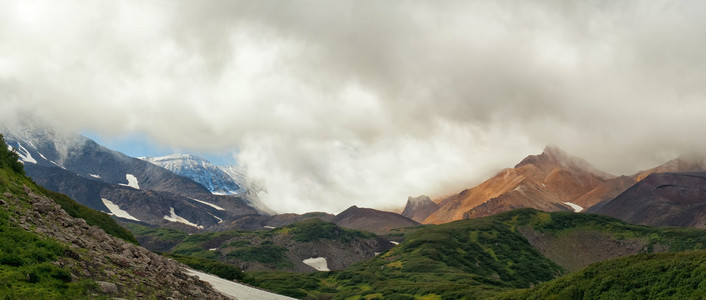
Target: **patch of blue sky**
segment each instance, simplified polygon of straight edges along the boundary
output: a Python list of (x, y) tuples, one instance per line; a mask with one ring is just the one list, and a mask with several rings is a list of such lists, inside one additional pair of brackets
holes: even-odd
[(238, 149), (229, 149), (214, 151), (199, 151), (191, 149), (181, 148), (177, 148), (161, 144), (157, 142), (148, 135), (140, 132), (135, 132), (127, 133), (116, 136), (106, 136), (94, 131), (86, 130), (79, 132), (83, 135), (108, 148), (122, 153), (132, 157), (151, 157), (164, 156), (172, 154), (189, 154), (199, 156), (204, 158), (216, 165), (225, 166), (230, 166), (237, 165), (235, 158)]

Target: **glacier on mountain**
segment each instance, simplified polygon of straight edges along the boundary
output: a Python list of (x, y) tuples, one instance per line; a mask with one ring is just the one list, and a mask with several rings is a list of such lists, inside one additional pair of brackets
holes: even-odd
[[(157, 157), (144, 157), (138, 158), (164, 168), (179, 175), (186, 177), (195, 181), (207, 188), (210, 192), (216, 195), (234, 195), (239, 196), (261, 212), (267, 214), (274, 212), (258, 199), (258, 194), (262, 189), (248, 181), (244, 169), (237, 166), (218, 166), (214, 165), (205, 159), (194, 155), (186, 154), (174, 154), (169, 156)], [(204, 203), (202, 204), (213, 205), (210, 203)], [(197, 201), (201, 200), (191, 199)]]
[(243, 192), (242, 183), (237, 181), (238, 178), (234, 178), (217, 166), (202, 158), (197, 156), (185, 154), (176, 154), (162, 157), (153, 157), (139, 158), (159, 166), (160, 166), (177, 174), (191, 179), (201, 184), (214, 194), (234, 195), (238, 195)]

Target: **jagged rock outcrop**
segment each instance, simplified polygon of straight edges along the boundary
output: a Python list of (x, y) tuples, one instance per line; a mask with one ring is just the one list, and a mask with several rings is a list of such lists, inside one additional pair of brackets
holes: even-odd
[(408, 200), (403, 212), (402, 215), (407, 217), (417, 222), (423, 222), (426, 218), (437, 210), (441, 207), (436, 203), (432, 201), (427, 195), (422, 195), (417, 197), (408, 197)]
[(97, 283), (96, 296), (103, 294), (110, 297), (135, 299), (140, 298), (173, 299), (228, 299), (213, 289), (208, 283), (201, 281), (196, 277), (188, 275), (184, 272), (185, 266), (172, 260), (162, 257), (143, 248), (106, 234), (103, 230), (95, 226), (89, 226), (84, 219), (71, 217), (55, 202), (25, 186), (23, 193), (4, 192), (2, 196), (3, 206), (10, 214), (10, 222), (21, 228), (55, 240), (68, 246), (65, 255), (58, 260), (59, 266), (72, 269), (72, 278), (81, 279), (89, 279)]

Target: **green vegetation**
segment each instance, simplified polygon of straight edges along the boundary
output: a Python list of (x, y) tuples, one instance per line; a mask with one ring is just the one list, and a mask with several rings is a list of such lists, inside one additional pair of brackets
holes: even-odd
[(17, 153), (9, 150), (7, 145), (2, 134), (0, 134), (0, 138), (1, 142), (0, 145), (2, 149), (0, 149), (0, 168), (5, 168), (9, 169), (18, 174), (24, 175), (24, 168), (22, 163), (18, 161), (19, 157)]
[[(596, 231), (617, 241), (628, 240), (639, 241), (643, 246), (640, 251), (648, 253), (657, 249), (677, 251), (706, 248), (706, 230), (674, 228), (656, 228), (627, 224), (619, 220), (603, 216), (571, 213), (547, 213), (529, 209), (522, 209), (490, 217), (466, 220), (422, 228), (405, 233), (405, 241), (391, 250), (371, 260), (357, 264), (343, 271), (311, 274), (272, 272), (258, 272), (246, 273), (244, 282), (290, 296), (311, 299), (467, 299), (494, 297), (500, 295), (512, 299), (529, 297), (542, 298), (557, 295), (556, 299), (595, 298), (600, 294), (604, 297), (653, 298), (690, 296), (689, 289), (703, 289), (702, 262), (682, 263), (680, 268), (666, 269), (669, 264), (680, 266), (680, 255), (670, 254), (653, 256), (644, 254), (632, 257), (624, 263), (594, 266), (551, 282), (530, 290), (517, 291), (549, 281), (565, 273), (564, 269), (539, 253), (520, 232), (528, 230), (550, 237), (562, 238), (574, 232)], [(643, 264), (627, 273), (622, 280), (618, 275), (601, 275), (611, 268), (627, 270), (626, 266), (642, 260), (646, 262), (658, 257), (670, 257), (670, 261), (653, 265)], [(583, 278), (587, 280), (581, 294), (560, 292), (564, 278)], [(664, 280), (664, 284), (676, 284), (676, 289), (662, 294), (659, 289), (648, 288), (645, 292), (644, 286)], [(664, 273), (671, 278), (684, 278), (676, 282), (666, 277), (659, 280), (649, 277)], [(636, 281), (622, 284), (628, 277)], [(589, 289), (597, 289), (591, 293), (585, 291)], [(609, 288), (608, 284), (618, 284)]]
[(702, 299), (706, 298), (706, 251), (701, 250), (675, 253), (640, 254), (594, 264), (582, 270), (552, 281), (540, 285), (532, 289), (511, 292), (498, 296), (502, 299)]
[[(9, 221), (9, 214), (4, 209), (0, 209), (0, 298), (7, 299), (74, 299), (85, 298), (94, 287), (94, 283), (86, 280), (76, 282), (72, 282), (71, 273), (69, 269), (52, 264), (61, 257), (70, 252), (67, 247), (54, 240), (40, 237), (36, 234), (14, 226)], [(8, 168), (0, 169), (5, 175)]]
[(640, 252), (650, 253), (654, 251), (656, 247), (667, 247), (671, 252), (702, 249), (706, 248), (706, 231), (698, 229), (667, 227), (653, 227), (629, 224), (617, 219), (601, 215), (587, 214), (578, 214), (570, 212), (556, 212), (552, 213), (542, 212), (531, 209), (522, 209), (492, 216), (511, 228), (529, 227), (538, 232), (559, 236), (575, 230), (587, 230), (606, 233), (616, 240), (634, 239), (644, 241), (645, 245)]
[(408, 234), (405, 241), (390, 251), (369, 261), (358, 264), (343, 271), (308, 275), (283, 273), (277, 274), (267, 272), (247, 273), (246, 282), (290, 296), (297, 297), (347, 299), (366, 298), (403, 299), (421, 297), (452, 299), (467, 297), (481, 297), (490, 292), (525, 287), (550, 280), (563, 273), (563, 269), (540, 254), (518, 233), (513, 231), (500, 221), (492, 218), (465, 220), (441, 225), (422, 228)]
[(168, 251), (188, 237), (188, 234), (182, 231), (174, 229), (157, 227), (151, 227), (134, 223), (129, 223), (124, 226), (135, 235), (142, 246), (151, 250), (161, 252)]
[(7, 209), (18, 209), (18, 205), (26, 209), (29, 205), (24, 187), (34, 190), (37, 194), (43, 194), (58, 203), (73, 216), (87, 219), (88, 224), (99, 226), (108, 232), (124, 239), (136, 242), (130, 233), (120, 227), (108, 216), (78, 204), (64, 195), (48, 191), (40, 187), (24, 175), (23, 164), (17, 161), (18, 155), (9, 150), (0, 135), (0, 193), (10, 192), (15, 197), (19, 197), (23, 202), (10, 205), (6, 198), (0, 206), (0, 299), (75, 299), (96, 298), (90, 294), (98, 288), (94, 281), (88, 280), (72, 281), (71, 270), (56, 263), (64, 257), (72, 257), (77, 256), (66, 245), (20, 228), (10, 222), (11, 215)]
[(271, 243), (266, 242), (258, 246), (246, 247), (239, 248), (228, 253), (226, 256), (244, 261), (254, 261), (269, 265), (271, 265), (282, 268), (283, 267), (291, 267), (292, 263), (288, 261), (285, 255), (287, 249), (283, 247), (274, 245)]
[(276, 229), (272, 232), (277, 233), (288, 233), (292, 234), (295, 241), (304, 242), (309, 242), (323, 239), (343, 241), (345, 242), (355, 238), (361, 238), (365, 239), (370, 238), (374, 238), (375, 234), (371, 233), (342, 228), (332, 223), (323, 221), (317, 218), (314, 218)]
[(93, 284), (89, 281), (72, 282), (70, 270), (53, 264), (59, 257), (63, 256), (67, 248), (53, 240), (41, 238), (35, 234), (8, 225), (6, 221), (8, 215), (4, 212), (0, 212), (0, 223), (0, 297), (7, 299), (74, 299), (86, 297), (93, 288)]
[(376, 238), (373, 233), (364, 232), (342, 228), (334, 224), (316, 219), (310, 219), (298, 223), (266, 231), (234, 231), (212, 232), (190, 235), (174, 229), (152, 228), (135, 224), (128, 225), (129, 229), (145, 244), (149, 244), (153, 247), (166, 246), (164, 252), (177, 255), (230, 262), (238, 261), (249, 262), (258, 262), (273, 268), (282, 269), (293, 268), (293, 262), (289, 261), (286, 254), (288, 249), (272, 242), (280, 237), (286, 237), (294, 241), (303, 243), (323, 240), (347, 242), (357, 238), (363, 239)]
[(166, 256), (174, 259), (197, 270), (212, 274), (228, 280), (242, 280), (243, 274), (240, 269), (232, 265), (213, 260), (186, 256), (173, 254), (167, 254)]
[(260, 287), (267, 290), (274, 291), (283, 295), (298, 298), (317, 298), (324, 295), (329, 298), (338, 292), (337, 288), (334, 282), (328, 279), (329, 274), (321, 272), (306, 274), (287, 272), (246, 272), (243, 281), (248, 284)]
[(159, 240), (167, 242), (181, 242), (190, 235), (182, 231), (176, 229), (156, 227), (150, 227), (143, 225), (130, 223), (125, 226), (136, 236), (148, 236), (155, 237)]
[(217, 251), (210, 251), (210, 249), (217, 248), (223, 244), (226, 241), (232, 238), (245, 235), (257, 235), (257, 232), (231, 231), (226, 231), (222, 232), (212, 232), (189, 235), (168, 252), (175, 254), (210, 259), (219, 259)]

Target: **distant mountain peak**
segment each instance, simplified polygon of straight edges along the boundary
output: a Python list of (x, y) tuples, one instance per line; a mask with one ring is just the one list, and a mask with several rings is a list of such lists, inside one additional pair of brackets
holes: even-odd
[(340, 213), (333, 218), (332, 222), (343, 227), (359, 230), (369, 231), (378, 234), (385, 234), (395, 228), (399, 228), (419, 225), (419, 223), (402, 215), (393, 212), (381, 211), (370, 208), (364, 208), (354, 205)]
[(553, 145), (547, 145), (541, 154), (537, 155), (530, 155), (523, 159), (520, 163), (515, 166), (516, 169), (525, 165), (531, 164), (541, 169), (545, 170), (559, 166), (569, 169), (579, 170), (591, 173), (599, 178), (606, 179), (614, 178), (615, 176), (597, 169), (583, 159), (569, 154), (557, 146)]
[(189, 178), (199, 183), (205, 187), (211, 192), (218, 195), (239, 195), (260, 211), (267, 214), (275, 213), (258, 199), (258, 192), (262, 189), (256, 185), (248, 182), (247, 177), (243, 168), (236, 166), (217, 166), (213, 164), (206, 159), (196, 155), (188, 154), (172, 154), (167, 156), (157, 157), (142, 157), (141, 159), (164, 168), (179, 175)]
[(192, 179), (201, 184), (215, 194), (240, 194), (244, 192), (242, 182), (237, 182), (239, 178), (234, 178), (220, 168), (212, 164), (204, 158), (189, 154), (174, 154), (160, 157), (145, 157), (140, 159), (162, 167), (175, 173)]
[(403, 215), (417, 222), (421, 222), (434, 212), (439, 209), (440, 206), (436, 203), (432, 201), (429, 197), (425, 195), (415, 197), (409, 196), (407, 203), (402, 214)]
[(703, 155), (697, 154), (681, 155), (679, 157), (668, 161), (656, 167), (646, 170), (641, 171), (633, 175), (636, 181), (641, 181), (652, 173), (671, 172), (699, 172), (706, 171), (706, 161)]
[(207, 161), (207, 160), (199, 156), (194, 155), (190, 154), (170, 154), (172, 155), (168, 155), (159, 157), (140, 157), (140, 159), (152, 162), (174, 161), (181, 160), (190, 160), (202, 162), (203, 161)]

